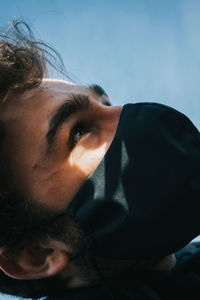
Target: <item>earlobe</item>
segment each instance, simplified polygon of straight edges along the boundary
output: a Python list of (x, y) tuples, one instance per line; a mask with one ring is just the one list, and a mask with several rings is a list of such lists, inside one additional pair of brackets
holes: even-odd
[(34, 247), (34, 246), (25, 249), (21, 251), (17, 258), (13, 259), (6, 255), (6, 250), (0, 250), (0, 268), (4, 273), (13, 278), (18, 279), (36, 279), (43, 278), (55, 275), (59, 273), (64, 270), (67, 266), (69, 261), (69, 255), (67, 249), (63, 243), (55, 241), (55, 243), (51, 243), (51, 247), (41, 246)]

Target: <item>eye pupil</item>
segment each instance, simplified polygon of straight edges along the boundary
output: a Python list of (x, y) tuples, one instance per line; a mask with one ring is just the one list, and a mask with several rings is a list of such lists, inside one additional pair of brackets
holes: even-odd
[(74, 138), (75, 141), (78, 141), (86, 132), (87, 131), (82, 129), (80, 130), (79, 130), (75, 133)]
[(72, 137), (71, 144), (72, 149), (76, 144), (77, 143), (78, 143), (82, 136), (83, 136), (90, 131), (87, 129), (81, 129), (77, 128)]
[(71, 149), (72, 150), (75, 145), (80, 141), (83, 136), (89, 132), (90, 132), (90, 127), (85, 125), (86, 124), (80, 123), (78, 123), (71, 131), (70, 136), (68, 142), (69, 149)]

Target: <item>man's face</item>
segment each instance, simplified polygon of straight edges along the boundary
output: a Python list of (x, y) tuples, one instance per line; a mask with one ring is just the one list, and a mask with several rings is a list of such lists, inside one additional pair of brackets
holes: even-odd
[(104, 105), (108, 102), (107, 97), (98, 90), (90, 87), (74, 85), (64, 81), (59, 80), (45, 79), (39, 87), (26, 92), (20, 96), (9, 97), (8, 101), (2, 104), (0, 119), (4, 122), (5, 128), (5, 137), (2, 156), (6, 155), (10, 162), (13, 185), (26, 197), (31, 198), (56, 212), (63, 211), (84, 182), (97, 166), (105, 154), (115, 134), (122, 107), (113, 107)]

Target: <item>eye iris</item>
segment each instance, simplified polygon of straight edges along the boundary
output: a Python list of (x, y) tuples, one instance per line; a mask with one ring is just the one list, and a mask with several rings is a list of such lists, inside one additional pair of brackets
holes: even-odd
[(71, 130), (70, 135), (68, 141), (68, 146), (71, 151), (75, 145), (80, 141), (83, 136), (91, 131), (90, 126), (86, 126), (85, 124), (79, 123)]
[(74, 143), (75, 143), (80, 140), (80, 139), (87, 131), (83, 129), (78, 129), (76, 133), (74, 135)]
[(84, 128), (86, 129), (82, 128), (78, 128), (76, 129), (75, 129), (73, 134), (72, 135), (71, 139), (70, 144), (69, 143), (71, 149), (77, 144), (82, 137), (83, 136), (90, 131), (88, 130), (90, 129)]

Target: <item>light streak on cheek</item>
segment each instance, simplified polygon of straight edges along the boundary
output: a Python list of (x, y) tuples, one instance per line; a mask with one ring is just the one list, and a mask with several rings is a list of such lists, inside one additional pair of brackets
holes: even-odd
[(92, 149), (90, 147), (89, 149), (81, 145), (76, 148), (72, 153), (69, 158), (69, 164), (71, 168), (77, 168), (87, 176), (89, 176), (94, 170), (98, 165), (104, 156), (106, 152), (108, 147), (108, 143), (106, 142), (97, 147)]

